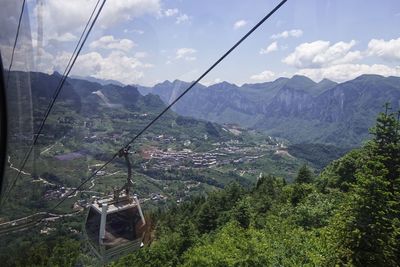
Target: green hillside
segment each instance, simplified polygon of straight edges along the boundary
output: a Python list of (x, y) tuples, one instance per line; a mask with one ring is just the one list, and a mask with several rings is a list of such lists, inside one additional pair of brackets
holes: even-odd
[[(330, 163), (319, 176), (314, 175), (306, 165), (299, 168), (294, 183), (288, 184), (282, 178), (266, 174), (258, 179), (255, 185), (248, 189), (234, 182), (223, 189), (212, 193), (206, 197), (194, 197), (190, 200), (171, 207), (167, 210), (154, 211), (147, 219), (150, 229), (145, 247), (108, 265), (118, 266), (399, 266), (400, 244), (399, 232), (400, 206), (400, 123), (397, 119), (397, 114), (380, 114), (377, 120), (376, 127), (372, 129), (373, 139), (361, 148), (351, 151), (341, 158)], [(95, 258), (81, 251), (84, 246), (79, 238), (71, 229), (79, 229), (79, 217), (71, 217), (58, 224), (51, 233), (38, 237), (31, 232), (25, 236), (8, 236), (1, 241), (8, 244), (0, 253), (0, 260), (7, 266), (70, 266), (83, 265), (96, 266)]]
[[(78, 79), (68, 79), (47, 121), (24, 172), (17, 181), (0, 215), (4, 220), (26, 216), (35, 211), (49, 210), (58, 201), (64, 190), (69, 193), (107, 160), (151, 121), (166, 106), (158, 96), (150, 94), (142, 96), (134, 86), (105, 85)], [(144, 205), (150, 209), (161, 206), (165, 206), (223, 188), (228, 184), (235, 181), (246, 187), (254, 183), (261, 172), (268, 172), (284, 177), (289, 181), (293, 181), (297, 168), (307, 160), (286, 154), (287, 148), (281, 146), (286, 140), (267, 136), (261, 133), (244, 129), (235, 125), (222, 125), (179, 115), (170, 110), (140, 138), (133, 144), (132, 152), (135, 186), (135, 193), (144, 199), (150, 199), (157, 195), (163, 196), (160, 201), (148, 201)], [(58, 83), (60, 75), (56, 73), (52, 75), (34, 72), (12, 72), (13, 77), (11, 87), (16, 87), (18, 83), (29, 83), (33, 100), (31, 112), (26, 112), (26, 123), (28, 130), (19, 134), (21, 120), (11, 120), (10, 157), (6, 175), (7, 186), (11, 187), (21, 161), (30, 144), (29, 139), (38, 128), (53, 91)], [(59, 208), (59, 212), (70, 212), (73, 204), (80, 200), (87, 200), (93, 196), (98, 197), (108, 193), (116, 186), (122, 186), (126, 177), (126, 167), (123, 160), (117, 158), (99, 175), (89, 182), (72, 198)], [(15, 110), (20, 110), (22, 103), (11, 103)], [(11, 90), (14, 94), (19, 90)]]
[[(136, 183), (135, 189), (142, 196), (149, 197), (156, 191), (166, 198), (144, 204), (148, 229), (143, 248), (113, 262), (108, 266), (399, 266), (400, 244), (400, 125), (397, 114), (380, 114), (371, 133), (373, 138), (362, 147), (351, 151), (339, 159), (333, 161), (318, 174), (309, 167), (320, 169), (332, 157), (342, 154), (342, 150), (323, 145), (294, 145), (286, 147), (285, 140), (268, 137), (231, 125), (220, 126), (178, 116), (172, 113), (173, 121), (181, 127), (191, 125), (185, 130), (190, 138), (192, 127), (199, 127), (196, 132), (206, 131), (210, 135), (220, 134), (218, 141), (202, 142), (184, 145), (167, 142), (163, 139), (140, 144), (145, 149), (156, 144), (167, 150), (156, 153), (175, 153), (179, 146), (194, 149), (193, 159), (216, 145), (222, 155), (218, 160), (230, 163), (204, 168), (196, 168), (193, 162), (187, 162), (191, 168), (157, 168), (161, 163), (156, 160), (148, 162), (141, 161), (147, 153), (135, 159), (136, 166), (146, 165), (146, 169), (135, 168)], [(96, 258), (88, 253), (80, 234), (84, 213), (78, 214), (32, 228), (23, 235), (12, 234), (2, 237), (0, 259), (6, 266), (56, 266), (97, 265)], [(39, 188), (32, 186), (21, 191), (10, 207), (18, 207), (18, 212), (23, 213), (24, 204), (29, 200), (30, 209), (40, 209), (56, 201), (47, 202), (42, 199)], [(61, 169), (52, 169), (51, 173), (41, 174), (42, 178), (61, 184), (75, 182), (56, 173), (79, 167), (74, 160), (63, 163), (64, 169), (54, 160), (46, 163)], [(112, 177), (98, 177), (93, 189), (104, 192), (118, 181), (122, 182), (123, 174)], [(123, 168), (123, 162), (117, 161), (106, 172), (113, 173)], [(92, 155), (90, 164), (101, 163), (104, 154)], [(76, 199), (71, 198), (62, 209), (67, 212)], [(11, 217), (16, 216), (11, 208), (2, 210)], [(111, 145), (104, 141), (97, 144), (103, 149)], [(51, 158), (53, 154), (45, 152), (42, 160)], [(69, 143), (65, 143), (60, 149), (69, 149)], [(82, 191), (78, 196), (83, 199), (87, 193)], [(231, 155), (241, 155), (236, 160)], [(223, 131), (227, 139), (222, 141)], [(170, 144), (175, 150), (168, 150)], [(304, 156), (307, 160), (296, 158)], [(31, 201), (36, 195), (37, 201)], [(288, 183), (292, 176), (293, 182)]]
[(213, 193), (207, 198), (198, 198), (161, 214), (153, 214), (158, 223), (154, 229), (156, 237), (152, 244), (136, 253), (119, 260), (110, 266), (357, 266), (400, 266), (400, 242), (399, 234), (400, 204), (400, 145), (399, 122), (394, 114), (380, 114), (376, 126), (373, 130), (374, 139), (362, 147), (333, 162), (318, 176), (314, 176), (306, 166), (300, 168), (294, 184), (286, 184), (283, 179), (268, 175), (260, 178), (252, 189), (247, 190), (237, 184), (233, 184), (221, 191)]
[[(244, 84), (240, 87), (234, 84), (223, 82), (206, 87), (201, 85), (197, 86), (173, 108), (179, 114), (221, 123), (236, 123), (248, 128), (256, 129), (267, 134), (287, 139), (293, 143), (316, 143), (332, 145), (344, 148), (359, 146), (369, 138), (368, 130), (373, 124), (375, 118), (386, 102), (390, 102), (394, 109), (399, 108), (400, 90), (400, 78), (392, 76), (388, 77), (377, 75), (362, 75), (354, 79), (342, 83), (338, 83), (325, 79), (317, 83), (304, 76), (295, 75), (291, 78), (279, 78), (274, 81), (254, 84)], [(182, 81), (170, 82), (166, 81), (151, 88), (138, 88), (143, 93), (151, 93), (159, 95), (165, 103), (171, 102), (178, 93), (183, 91), (190, 84)]]

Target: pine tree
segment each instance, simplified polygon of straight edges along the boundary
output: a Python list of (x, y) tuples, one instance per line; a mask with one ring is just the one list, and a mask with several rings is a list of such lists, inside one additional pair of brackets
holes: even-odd
[(211, 231), (216, 229), (218, 225), (217, 222), (218, 217), (218, 213), (216, 209), (216, 207), (212, 206), (210, 202), (205, 202), (200, 208), (197, 217), (197, 226), (201, 234), (202, 233), (207, 233)]
[(304, 164), (300, 169), (297, 176), (295, 180), (295, 182), (299, 184), (304, 183), (311, 183), (313, 179), (311, 170)]
[(344, 252), (341, 256), (342, 262), (355, 264), (357, 266), (399, 266), (400, 262), (400, 186), (400, 142), (399, 123), (394, 114), (387, 114), (388, 107), (386, 111), (378, 116), (376, 125), (371, 132), (374, 136), (373, 140), (364, 147), (368, 159), (355, 173), (356, 181), (350, 194), (349, 201), (343, 209), (347, 210), (339, 218), (344, 222), (339, 234), (339, 251)]
[(250, 224), (251, 218), (250, 206), (250, 202), (248, 198), (245, 198), (240, 201), (237, 204), (233, 209), (232, 212), (232, 216), (239, 224), (242, 228), (248, 228)]

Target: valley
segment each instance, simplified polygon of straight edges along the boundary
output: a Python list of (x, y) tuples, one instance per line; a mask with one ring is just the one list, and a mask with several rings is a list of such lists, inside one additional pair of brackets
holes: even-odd
[(0, 15), (0, 267), (81, 267), (85, 266), (124, 267), (247, 267), (252, 266), (363, 267), (400, 266), (400, 38), (398, 28), (400, 21), (400, 1), (298, 1), (277, 0), (271, 1), (73, 0), (34, 1), (19, 0), (2, 2)]
[[(33, 207), (39, 212), (49, 209), (60, 199), (66, 197), (67, 199), (57, 212), (68, 212), (86, 207), (93, 200), (111, 192), (113, 188), (121, 186), (126, 178), (126, 167), (123, 159), (117, 159), (100, 172), (80, 190), (70, 195), (77, 186), (82, 181), (108, 160), (116, 150), (129, 140), (165, 106), (159, 97), (151, 94), (143, 96), (133, 86), (103, 85), (79, 79), (70, 79), (51, 115), (31, 159), (17, 182), (9, 203), (4, 210), (10, 220), (26, 214), (24, 210)], [(220, 189), (233, 182), (246, 186), (253, 184), (262, 173), (270, 173), (283, 177), (288, 181), (292, 181), (298, 169), (303, 163), (313, 164), (304, 159), (295, 157), (288, 152), (289, 143), (286, 139), (270, 136), (255, 130), (249, 130), (234, 124), (219, 124), (179, 115), (171, 111), (133, 145), (131, 158), (133, 163), (135, 186), (134, 192), (142, 199), (148, 199), (144, 205), (150, 209), (178, 203)], [(22, 83), (28, 74), (32, 80), (32, 92), (37, 102), (32, 103), (32, 123), (29, 130), (34, 133), (52, 88), (58, 78), (58, 74), (48, 75), (40, 73), (13, 72)], [(11, 160), (7, 172), (9, 182), (16, 176), (18, 164), (27, 148), (29, 132), (20, 133), (15, 131), (11, 138), (11, 143), (14, 147), (10, 155)], [(15, 102), (15, 110), (22, 109)]]
[[(189, 242), (193, 236), (209, 235), (215, 230), (217, 235), (248, 227), (249, 223), (255, 228), (270, 224), (274, 227), (283, 227), (289, 231), (312, 227), (311, 233), (319, 234), (319, 227), (331, 227), (328, 221), (330, 214), (338, 211), (347, 188), (347, 181), (339, 185), (342, 164), (348, 168), (346, 160), (354, 151), (335, 162), (357, 144), (339, 146), (322, 139), (320, 143), (313, 143), (315, 134), (323, 134), (335, 125), (335, 119), (328, 124), (316, 123), (313, 132), (307, 127), (315, 122), (302, 113), (301, 99), (294, 100), (280, 99), (287, 102), (287, 109), (271, 115), (276, 135), (272, 135), (260, 127), (247, 128), (232, 121), (214, 122), (208, 118), (196, 118), (179, 114), (179, 109), (167, 112), (163, 118), (133, 144), (130, 157), (133, 165), (134, 194), (138, 196), (151, 230), (145, 239), (146, 249), (114, 263), (119, 267), (125, 259), (129, 262), (143, 254), (159, 253), (157, 244), (171, 237), (162, 231), (167, 228), (183, 242)], [(69, 79), (66, 89), (52, 112), (31, 158), (15, 184), (7, 201), (3, 203), (1, 214), (3, 241), (15, 245), (18, 240), (36, 240), (41, 241), (63, 236), (58, 246), (64, 247), (68, 244), (79, 246), (81, 237), (80, 228), (87, 209), (91, 202), (107, 195), (124, 184), (127, 170), (123, 159), (117, 158), (100, 171), (80, 189), (76, 187), (102, 165), (160, 112), (166, 105), (160, 96), (150, 93), (143, 96), (135, 86), (103, 85), (79, 79)], [(26, 113), (25, 131), (19, 131), (21, 121), (11, 121), (12, 131), (6, 176), (10, 186), (19, 169), (19, 164), (30, 143), (30, 136), (35, 132), (58, 75), (53, 74), (13, 72), (22, 82), (30, 74), (35, 102), (31, 103), (31, 111), (25, 103), (13, 103), (15, 110)], [(78, 251), (75, 246), (67, 249), (75, 252), (80, 261), (90, 265), (93, 259)], [(352, 125), (348, 132), (335, 135), (337, 141), (353, 131), (362, 131), (360, 136), (368, 136), (368, 132), (353, 129), (358, 125)], [(204, 250), (199, 243), (189, 243), (197, 245), (186, 252), (191, 257)], [(323, 255), (307, 261), (326, 261), (330, 250), (324, 250)], [(186, 229), (186, 221), (194, 231), (189, 234), (175, 233)], [(295, 127), (298, 139), (290, 137), (290, 127)], [(31, 231), (29, 235), (13, 240), (13, 236)], [(299, 104), (296, 110), (290, 112), (292, 100)], [(306, 182), (300, 181), (302, 170), (306, 170)], [(278, 118), (279, 116), (297, 118), (297, 122)], [(321, 86), (314, 90), (314, 97), (321, 93)], [(274, 216), (278, 216), (284, 225), (274, 222)], [(51, 210), (62, 199), (66, 199), (57, 209)], [(279, 249), (271, 257), (283, 253), (286, 249)], [(282, 127), (288, 135), (277, 132), (278, 127)], [(183, 256), (169, 246), (165, 246), (178, 256)], [(178, 229), (170, 229), (170, 222), (178, 225)], [(304, 241), (314, 246), (314, 242), (307, 237)], [(279, 238), (273, 234), (272, 239), (279, 243)], [(227, 88), (223, 96), (232, 94)], [(275, 93), (289, 89), (277, 88)], [(307, 133), (308, 138), (302, 138), (303, 131)], [(331, 86), (337, 87), (328, 81), (323, 81)], [(149, 245), (154, 239), (158, 241), (153, 245)], [(43, 247), (41, 242), (33, 247)], [(249, 111), (256, 105), (248, 105)], [(338, 186), (344, 192), (336, 192)], [(312, 214), (304, 213), (303, 207)], [(250, 114), (246, 123), (251, 123)], [(194, 262), (200, 259), (187, 258)], [(261, 223), (268, 217), (267, 224)]]

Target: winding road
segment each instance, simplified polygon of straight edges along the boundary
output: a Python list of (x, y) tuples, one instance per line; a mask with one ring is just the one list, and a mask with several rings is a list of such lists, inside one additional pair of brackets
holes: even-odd
[(8, 234), (26, 230), (32, 227), (37, 226), (45, 222), (53, 222), (61, 218), (74, 216), (80, 213), (82, 211), (77, 211), (72, 213), (64, 214), (57, 214), (45, 212), (38, 212), (34, 214), (24, 217), (9, 221), (8, 222), (0, 223), (0, 236)]
[[(20, 170), (18, 168), (14, 167), (10, 160), (10, 156), (8, 156), (8, 159), (9, 167), (14, 170), (18, 172), (20, 172)], [(21, 172), (22, 174), (26, 175), (30, 175), (32, 174), (22, 171)]]

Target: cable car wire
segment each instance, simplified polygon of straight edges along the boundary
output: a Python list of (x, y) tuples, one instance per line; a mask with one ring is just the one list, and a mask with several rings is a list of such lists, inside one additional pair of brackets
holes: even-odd
[(8, 84), (10, 75), (10, 72), (12, 67), (14, 56), (15, 50), (17, 43), (19, 35), (20, 29), (21, 24), (24, 11), (25, 7), (26, 0), (23, 0), (22, 7), (21, 5), (21, 10), (18, 23), (17, 28), (16, 34), (14, 42), (9, 66), (7, 75), (6, 88), (8, 88)]
[[(98, 9), (96, 15), (90, 24), (92, 18), (100, 1), (98, 0), (95, 7), (92, 12), (88, 21), (75, 48), (74, 52), (71, 56), (69, 61), (64, 71), (61, 79), (56, 89), (50, 102), (44, 115), (38, 130), (34, 137), (34, 140), (29, 149), (25, 155), (20, 168), (17, 174), (11, 184), (10, 188), (6, 193), (3, 199), (5, 201), (14, 187), (22, 172), (26, 164), (28, 159), (32, 152), (42, 131), (46, 121), (53, 107), (69, 74), (79, 55), (84, 45), (104, 6), (107, 0), (104, 0)], [(90, 23), (89, 30), (87, 28)]]
[(258, 28), (270, 17), (284, 4), (288, 1), (287, 0), (283, 0), (272, 10), (265, 16), (254, 26), (238, 41), (213, 64), (202, 74), (182, 93), (171, 103), (158, 115), (137, 134), (124, 146), (117, 152), (105, 163), (101, 167), (95, 171), (85, 180), (76, 188), (71, 192), (62, 198), (50, 211), (51, 212), (61, 205), (67, 198), (73, 195), (89, 181), (100, 171), (113, 161), (118, 155), (121, 150), (125, 149), (136, 140), (149, 128), (162, 116), (177, 102), (186, 94), (198, 83), (212, 70), (230, 54), (234, 50), (245, 40)]
[[(100, 2), (100, 0), (98, 0), (88, 20), (75, 48), (72, 54), (64, 71), (62, 75), (63, 78), (65, 76), (67, 71), (76, 52), (82, 39), (93, 16)], [(57, 98), (58, 94), (56, 93), (60, 91), (62, 86), (61, 84), (63, 80), (64, 79), (60, 79), (58, 86), (57, 84), (57, 88), (54, 92), (52, 99), (53, 99)], [(53, 102), (50, 102), (46, 111), (45, 114), (49, 113), (51, 109), (51, 103)], [(42, 129), (43, 128), (39, 128), (39, 130), (37, 136), (39, 135)], [(44, 117), (41, 124), (42, 125), (44, 125), (45, 119)]]

